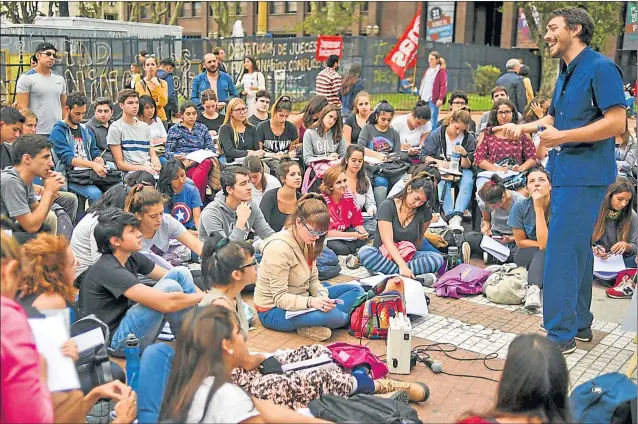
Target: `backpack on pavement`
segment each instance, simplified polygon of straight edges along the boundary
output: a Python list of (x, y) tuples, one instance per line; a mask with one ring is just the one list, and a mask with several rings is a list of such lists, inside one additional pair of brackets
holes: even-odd
[(328, 247), (324, 247), (320, 255), (316, 260), (316, 264), (318, 272), (318, 278), (323, 281), (328, 280), (335, 277), (339, 275), (341, 271), (341, 267), (339, 263), (337, 255)]
[(459, 298), (463, 295), (472, 295), (481, 294), (483, 286), (490, 274), (489, 271), (467, 264), (462, 264), (446, 272), (439, 280), (435, 282), (434, 287), (438, 296), (445, 297)]
[(576, 387), (570, 395), (569, 400), (574, 422), (603, 424), (610, 423), (616, 424), (632, 422), (632, 408), (635, 417), (637, 386), (624, 374), (615, 372), (597, 376), (593, 379)]
[(356, 366), (364, 365), (369, 368), (373, 379), (379, 379), (385, 377), (389, 371), (387, 366), (380, 358), (373, 354), (367, 346), (359, 345), (355, 345), (343, 342), (336, 342), (326, 346), (331, 351), (332, 359), (347, 371), (353, 370)]
[(366, 293), (358, 297), (355, 301), (350, 313), (350, 324), (348, 330), (350, 334), (358, 338), (377, 339), (387, 339), (388, 331), (390, 324), (390, 318), (394, 317), (400, 312), (406, 314), (405, 306), (402, 292), (398, 290), (386, 290), (387, 281), (395, 276), (389, 276)]
[(487, 279), (483, 286), (483, 293), (490, 301), (498, 304), (511, 305), (518, 305), (522, 303), (525, 297), (526, 287), (528, 283), (527, 274), (527, 270), (523, 267), (519, 267), (515, 264), (510, 263), (502, 265), (495, 265), (487, 267), (486, 270), (492, 273)]
[(59, 205), (54, 203), (51, 207), (51, 209), (55, 214), (57, 218), (57, 235), (62, 235), (70, 241), (72, 236), (73, 229), (73, 224), (70, 217), (66, 211), (63, 207)]

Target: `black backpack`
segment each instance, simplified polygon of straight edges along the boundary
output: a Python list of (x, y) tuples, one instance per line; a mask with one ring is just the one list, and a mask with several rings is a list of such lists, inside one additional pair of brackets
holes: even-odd
[(71, 240), (73, 229), (73, 223), (65, 209), (59, 205), (54, 203), (51, 208), (51, 209), (55, 214), (57, 218), (57, 235), (61, 235), (65, 237), (69, 240)]

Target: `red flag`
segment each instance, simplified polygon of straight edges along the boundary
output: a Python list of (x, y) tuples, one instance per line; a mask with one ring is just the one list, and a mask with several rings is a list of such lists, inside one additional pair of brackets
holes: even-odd
[(386, 57), (384, 61), (400, 78), (404, 77), (406, 69), (416, 66), (420, 24), (421, 10), (421, 5), (401, 37), (393, 48)]

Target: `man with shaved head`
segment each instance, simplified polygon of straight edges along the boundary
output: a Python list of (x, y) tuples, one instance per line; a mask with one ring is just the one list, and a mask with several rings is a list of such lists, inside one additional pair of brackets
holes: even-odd
[(201, 109), (202, 107), (200, 99), (200, 95), (204, 90), (211, 89), (216, 93), (218, 101), (218, 108), (222, 109), (231, 98), (238, 97), (238, 93), (236, 88), (230, 75), (224, 72), (219, 69), (217, 57), (212, 53), (207, 53), (203, 59), (203, 72), (194, 78), (192, 84), (191, 100)]

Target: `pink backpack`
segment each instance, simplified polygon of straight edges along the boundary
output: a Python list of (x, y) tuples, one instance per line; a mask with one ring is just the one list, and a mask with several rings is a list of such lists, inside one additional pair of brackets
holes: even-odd
[[(327, 157), (325, 158), (316, 160), (307, 164), (307, 168), (305, 172), (302, 187), (302, 193), (307, 194), (309, 190), (318, 179), (323, 179), (326, 172), (329, 168), (335, 164), (339, 163), (339, 160), (337, 159)], [(315, 175), (310, 179), (312, 171)]]
[(460, 298), (460, 295), (472, 295), (481, 294), (483, 285), (491, 273), (478, 267), (466, 264), (461, 264), (447, 272), (437, 281), (435, 282), (434, 287), (438, 296), (445, 297)]
[(326, 346), (332, 353), (332, 359), (339, 364), (346, 370), (351, 370), (357, 366), (362, 365), (367, 365), (370, 369), (372, 378), (377, 379), (385, 377), (389, 371), (387, 365), (380, 360), (377, 356), (372, 353), (368, 347), (360, 345), (355, 345), (343, 342), (337, 342)]

